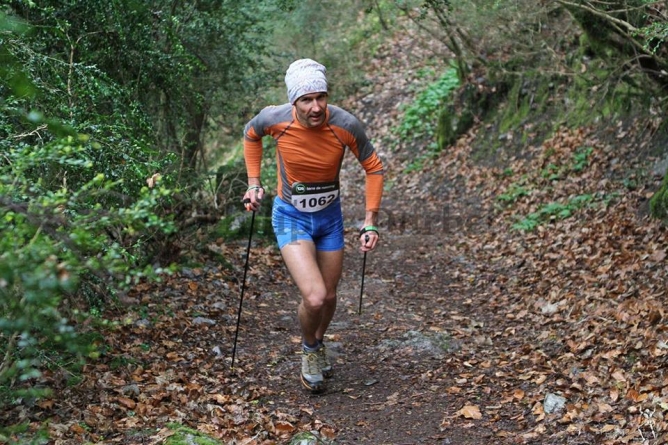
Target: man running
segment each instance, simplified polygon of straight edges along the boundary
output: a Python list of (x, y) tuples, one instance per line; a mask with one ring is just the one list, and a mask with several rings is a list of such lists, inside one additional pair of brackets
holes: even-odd
[(324, 342), (324, 336), (335, 312), (337, 301), (337, 286), (342, 274), (344, 243), (344, 229), (340, 198), (339, 176), (346, 148), (350, 149), (366, 172), (366, 185), (365, 189), (366, 209), (364, 223), (360, 231), (361, 252), (373, 251), (379, 240), (377, 221), (383, 187), (383, 166), (358, 119), (348, 112), (328, 103), (326, 68), (312, 59), (300, 59), (290, 65), (285, 76), (289, 103), (265, 108), (247, 123), (244, 130), (244, 155), (248, 178), (248, 188), (244, 196), (247, 211), (257, 211), (264, 194), (260, 178), (263, 147), (262, 138), (269, 134), (276, 142), (276, 153), (278, 189), (273, 204), (272, 223), (283, 259), (301, 295), (298, 317), (301, 328), (303, 350), (301, 372), (301, 381), (305, 387), (313, 392), (325, 390), (324, 378), (331, 377), (333, 372)]

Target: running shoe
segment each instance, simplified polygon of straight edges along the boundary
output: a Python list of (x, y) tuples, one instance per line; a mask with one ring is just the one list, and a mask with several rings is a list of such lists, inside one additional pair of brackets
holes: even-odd
[(311, 352), (304, 351), (302, 356), (301, 379), (304, 386), (312, 392), (315, 393), (321, 392), (324, 388), (324, 382), (322, 370), (320, 364), (320, 359), (317, 351)]
[(322, 373), (325, 378), (331, 378), (333, 375), (333, 369), (327, 353), (327, 349), (325, 344), (321, 344), (319, 348), (316, 353), (318, 356), (320, 367)]

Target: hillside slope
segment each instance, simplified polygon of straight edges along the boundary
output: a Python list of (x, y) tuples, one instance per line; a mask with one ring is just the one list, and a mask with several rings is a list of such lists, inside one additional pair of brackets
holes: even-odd
[[(659, 186), (667, 163), (660, 150), (667, 138), (658, 132), (663, 118), (651, 115), (622, 118), (589, 128), (561, 128), (540, 145), (523, 147), (518, 155), (495, 153), (494, 162), (474, 161), (476, 138), (484, 131), (486, 140), (509, 136), (488, 134), (496, 129), (493, 122), (483, 122), (424, 167), (422, 172), (402, 173), (417, 153), (386, 153), (391, 169), (385, 211), (386, 243), (376, 255), (371, 269), (388, 294), (375, 296), (381, 305), (389, 294), (395, 303), (421, 321), (411, 328), (423, 333), (449, 333), (458, 345), (455, 352), (414, 374), (428, 391), (440, 393), (447, 405), (441, 407), (443, 437), (460, 428), (492, 432), (486, 443), (662, 443), (666, 441), (666, 335), (665, 323), (667, 238), (665, 226), (647, 216), (647, 200)], [(393, 127), (376, 111), (390, 108), (376, 103), (368, 114), (370, 132)], [(402, 75), (397, 88), (388, 84), (388, 75), (374, 78), (386, 90), (401, 90)], [(460, 438), (445, 443), (481, 443), (474, 433), (468, 442)], [(395, 66), (399, 55), (384, 58)], [(565, 403), (552, 412), (554, 400)], [(363, 99), (356, 103), (364, 110), (368, 101)]]

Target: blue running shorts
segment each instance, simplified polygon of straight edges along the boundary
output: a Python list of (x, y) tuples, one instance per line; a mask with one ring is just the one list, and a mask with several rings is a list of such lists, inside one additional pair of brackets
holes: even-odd
[(317, 251), (336, 251), (344, 248), (344, 229), (340, 198), (338, 198), (327, 207), (319, 211), (310, 213), (298, 211), (295, 207), (275, 196), (272, 213), (272, 225), (277, 238), (279, 249), (288, 244), (300, 240), (306, 240), (314, 243)]

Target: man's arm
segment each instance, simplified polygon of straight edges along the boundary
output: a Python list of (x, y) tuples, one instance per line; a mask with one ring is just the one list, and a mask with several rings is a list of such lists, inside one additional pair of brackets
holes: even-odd
[(249, 211), (257, 211), (260, 207), (261, 201), (264, 196), (264, 190), (262, 187), (260, 175), (263, 149), (262, 137), (257, 134), (252, 124), (253, 120), (246, 125), (244, 132), (244, 140), (243, 144), (244, 152), (244, 157), (248, 178), (248, 187), (243, 197), (243, 201), (245, 208)]

